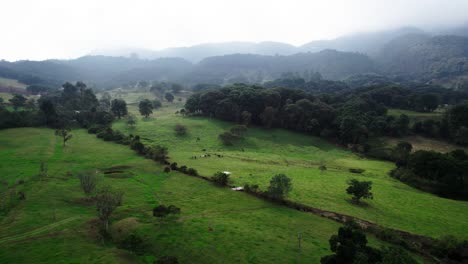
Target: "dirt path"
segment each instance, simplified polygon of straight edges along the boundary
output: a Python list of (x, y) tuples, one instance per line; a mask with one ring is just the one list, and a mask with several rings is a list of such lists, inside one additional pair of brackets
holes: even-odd
[(74, 217), (70, 217), (54, 223), (40, 227), (31, 231), (16, 235), (5, 237), (0, 238), (0, 245), (4, 243), (30, 238), (47, 232), (47, 233), (58, 227), (59, 227), (73, 221), (81, 218), (80, 216), (76, 216)]

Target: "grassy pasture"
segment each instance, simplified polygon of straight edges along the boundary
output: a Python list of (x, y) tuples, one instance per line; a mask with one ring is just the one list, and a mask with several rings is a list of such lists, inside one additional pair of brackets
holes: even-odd
[[(265, 190), (271, 177), (278, 173), (284, 173), (293, 179), (293, 188), (289, 199), (320, 208), (356, 216), (386, 226), (424, 235), (438, 237), (449, 234), (468, 239), (468, 235), (465, 231), (468, 226), (468, 202), (445, 199), (412, 188), (388, 176), (388, 172), (394, 167), (393, 163), (363, 158), (318, 138), (279, 129), (266, 130), (261, 128), (250, 128), (245, 139), (230, 147), (223, 146), (217, 138), (220, 133), (233, 126), (233, 124), (212, 119), (197, 117), (184, 117), (173, 114), (184, 105), (182, 101), (171, 104), (165, 103), (163, 108), (156, 111), (149, 119), (139, 118), (136, 128), (128, 128), (123, 120), (117, 121), (113, 127), (127, 133), (140, 135), (146, 143), (164, 145), (168, 147), (171, 160), (196, 169), (203, 175), (209, 176), (218, 171), (231, 171), (233, 184), (241, 186), (246, 183), (259, 184), (261, 189)], [(368, 201), (368, 206), (355, 206), (349, 202), (349, 197), (345, 192), (347, 181), (352, 178), (372, 181), (375, 199)], [(173, 129), (176, 124), (184, 124), (188, 129), (188, 134), (184, 136), (176, 136)], [(366, 169), (363, 174), (355, 174), (348, 172), (350, 168)], [(131, 105), (129, 110), (139, 116), (136, 105)], [(317, 168), (323, 163), (328, 169), (323, 173)], [(209, 152), (212, 157), (201, 157)]]
[[(301, 263), (318, 263), (320, 257), (329, 253), (328, 239), (340, 225), (327, 219), (277, 206), (242, 193), (216, 187), (205, 181), (176, 173), (162, 174), (162, 167), (152, 161), (143, 159), (124, 146), (102, 141), (82, 130), (75, 130), (68, 146), (63, 148), (51, 129), (23, 128), (0, 131), (0, 171), (3, 191), (21, 179), (26, 182), (15, 187), (25, 192), (26, 198), (8, 212), (0, 216), (0, 263), (153, 263), (154, 258), (163, 255), (174, 255), (183, 263), (295, 263), (299, 255), (297, 247), (297, 234), (302, 233)], [(118, 178), (100, 175), (100, 184), (108, 184), (125, 192), (123, 207), (119, 207), (113, 217), (113, 233), (133, 227), (138, 232), (145, 235), (150, 246), (148, 255), (139, 257), (96, 239), (96, 230), (91, 228), (95, 218), (94, 206), (81, 202), (84, 195), (74, 174), (85, 169), (103, 169), (115, 166), (127, 166), (127, 176)], [(151, 214), (151, 209), (159, 203), (176, 205), (182, 209), (180, 218), (158, 222)], [(48, 176), (43, 179), (36, 178), (41, 160), (48, 163)], [(371, 245), (381, 245), (378, 241), (370, 237)]]

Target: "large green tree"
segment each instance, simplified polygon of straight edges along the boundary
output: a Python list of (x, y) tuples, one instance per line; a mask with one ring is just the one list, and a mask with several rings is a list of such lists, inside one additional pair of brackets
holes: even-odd
[(112, 113), (118, 117), (119, 119), (123, 116), (127, 115), (128, 111), (127, 110), (127, 106), (126, 102), (122, 99), (113, 99), (111, 105), (111, 109)]
[(273, 198), (276, 199), (282, 199), (288, 195), (288, 194), (292, 189), (292, 183), (291, 179), (284, 174), (277, 174), (270, 180), (270, 184), (268, 188), (268, 195)]
[(141, 101), (140, 100), (139, 106), (139, 110), (140, 114), (146, 117), (147, 118), (152, 114), (153, 110), (153, 104), (149, 99), (145, 99)]

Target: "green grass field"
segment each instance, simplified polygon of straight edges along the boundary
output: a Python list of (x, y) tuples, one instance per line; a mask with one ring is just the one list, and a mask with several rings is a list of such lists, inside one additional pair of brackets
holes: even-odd
[[(63, 148), (51, 129), (23, 128), (0, 131), (0, 169), (3, 191), (21, 178), (26, 181), (16, 189), (25, 191), (26, 198), (5, 214), (0, 216), (0, 263), (152, 263), (154, 258), (163, 255), (174, 255), (183, 263), (294, 263), (298, 257), (297, 234), (302, 234), (301, 263), (317, 263), (321, 256), (329, 254), (328, 239), (338, 228), (339, 224), (324, 218), (274, 205), (242, 193), (216, 187), (205, 181), (176, 173), (164, 174), (160, 165), (136, 155), (125, 146), (102, 141), (82, 130), (75, 130), (68, 146)], [(91, 228), (95, 218), (94, 206), (81, 202), (84, 195), (74, 174), (85, 169), (102, 169), (119, 165), (128, 166), (127, 177), (115, 178), (101, 176), (100, 184), (108, 184), (125, 192), (123, 206), (119, 207), (112, 218), (113, 230), (132, 228), (145, 235), (150, 246), (148, 255), (139, 257), (96, 239), (96, 231)], [(152, 217), (151, 208), (160, 203), (168, 205), (173, 204), (181, 208), (180, 218), (161, 222)], [(48, 177), (41, 179), (37, 177), (41, 160), (48, 164)], [(376, 245), (381, 244), (371, 237), (371, 244)]]
[[(293, 191), (289, 194), (289, 199), (327, 210), (334, 211), (362, 218), (386, 226), (424, 235), (438, 237), (449, 234), (468, 239), (468, 233), (464, 232), (468, 227), (468, 202), (456, 201), (442, 198), (412, 188), (388, 176), (388, 172), (394, 167), (393, 163), (363, 158), (318, 138), (278, 129), (267, 130), (260, 128), (250, 128), (244, 140), (231, 147), (223, 146), (216, 136), (234, 124), (206, 118), (182, 117), (173, 113), (184, 105), (182, 101), (172, 104), (166, 104), (162, 109), (158, 110), (148, 120), (140, 118), (136, 128), (128, 128), (123, 120), (116, 122), (114, 127), (126, 133), (140, 135), (146, 143), (164, 145), (168, 147), (171, 161), (197, 169), (202, 175), (210, 176), (217, 171), (230, 171), (233, 184), (241, 186), (246, 183), (259, 184), (261, 189), (265, 190), (271, 177), (278, 173), (284, 173), (293, 179)], [(373, 181), (373, 191), (375, 199), (368, 201), (368, 206), (358, 206), (351, 204), (345, 192), (347, 181), (352, 178)], [(184, 124), (188, 129), (188, 135), (180, 137), (175, 135), (173, 128), (177, 124)], [(348, 172), (351, 167), (365, 169), (364, 174), (355, 174)], [(323, 163), (329, 169), (323, 173), (317, 168)], [(136, 105), (130, 105), (130, 111), (137, 114)], [(203, 158), (204, 153), (212, 153), (211, 157)], [(218, 154), (224, 156), (220, 158), (212, 154)]]

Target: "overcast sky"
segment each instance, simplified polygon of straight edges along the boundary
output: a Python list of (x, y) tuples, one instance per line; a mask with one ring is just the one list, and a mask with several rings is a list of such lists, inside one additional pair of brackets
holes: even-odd
[(280, 41), (296, 45), (300, 45), (313, 40), (334, 38), (344, 34), (362, 31), (372, 31), (409, 25), (420, 27), (447, 26), (468, 22), (468, 0), (280, 0), (94, 0), (0, 0), (0, 58), (9, 60), (28, 59), (36, 60), (50, 58), (76, 58), (97, 49), (112, 49), (130, 47), (153, 49), (161, 49), (166, 47), (183, 46), (209, 42), (242, 41)]

